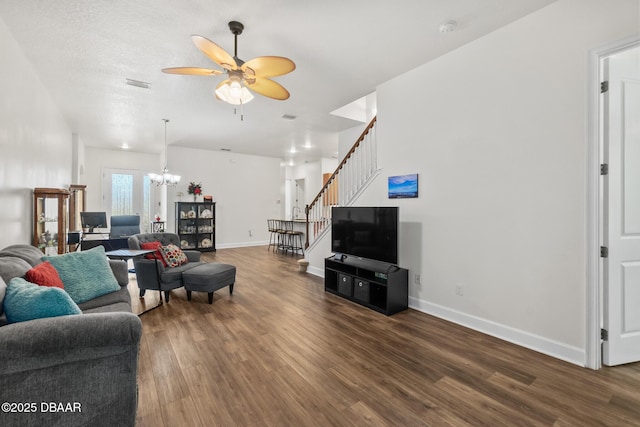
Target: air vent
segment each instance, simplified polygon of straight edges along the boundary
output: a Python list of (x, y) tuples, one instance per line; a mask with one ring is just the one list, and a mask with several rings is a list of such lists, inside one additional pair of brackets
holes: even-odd
[(220, 151), (224, 151), (229, 152), (232, 150), (229, 148), (221, 148)]
[(298, 117), (293, 115), (288, 114), (284, 114), (282, 117), (283, 119), (288, 120), (294, 120)]
[(150, 83), (136, 80), (126, 78), (126, 84), (129, 85), (138, 87), (146, 89), (149, 89), (151, 85)]

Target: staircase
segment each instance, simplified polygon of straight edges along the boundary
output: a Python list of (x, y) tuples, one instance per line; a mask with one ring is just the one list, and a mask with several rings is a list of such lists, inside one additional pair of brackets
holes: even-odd
[(331, 206), (350, 206), (377, 172), (377, 150), (375, 126), (376, 117), (374, 117), (338, 166), (335, 171), (327, 180), (318, 194), (310, 204), (305, 207), (306, 221), (306, 237), (305, 248), (310, 247), (310, 241), (314, 242), (321, 234), (330, 228), (331, 220)]

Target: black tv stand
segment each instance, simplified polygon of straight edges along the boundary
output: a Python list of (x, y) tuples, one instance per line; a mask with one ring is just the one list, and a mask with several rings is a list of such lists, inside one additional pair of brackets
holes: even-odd
[(339, 296), (384, 314), (389, 315), (408, 309), (408, 270), (383, 262), (343, 255), (338, 258), (332, 256), (325, 259), (325, 291)]

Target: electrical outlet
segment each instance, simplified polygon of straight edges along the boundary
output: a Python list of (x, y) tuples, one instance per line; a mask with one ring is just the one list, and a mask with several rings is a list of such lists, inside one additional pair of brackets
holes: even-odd
[(249, 236), (253, 236), (253, 230), (250, 229), (248, 230)]
[(421, 280), (420, 278), (420, 274), (415, 274), (415, 282), (416, 284), (420, 284), (421, 283), (420, 280)]
[(455, 294), (459, 296), (463, 296), (464, 294), (464, 288), (462, 284), (456, 284), (455, 290)]

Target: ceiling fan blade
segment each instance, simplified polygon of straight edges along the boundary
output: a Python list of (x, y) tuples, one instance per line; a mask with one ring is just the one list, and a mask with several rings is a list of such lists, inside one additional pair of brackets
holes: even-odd
[(194, 44), (208, 57), (217, 64), (228, 70), (234, 70), (238, 68), (236, 63), (232, 56), (222, 48), (210, 40), (202, 36), (196, 35), (192, 35), (191, 37)]
[(271, 77), (283, 75), (295, 70), (296, 67), (294, 62), (288, 58), (277, 56), (263, 56), (261, 57), (254, 58), (244, 63), (241, 68), (243, 72), (246, 72), (248, 68), (252, 69), (257, 77)]
[(245, 80), (246, 87), (252, 90), (257, 93), (270, 98), (280, 100), (285, 100), (289, 98), (290, 94), (283, 86), (276, 82), (267, 78), (259, 77), (255, 77), (255, 80), (251, 83)]
[(223, 73), (222, 71), (197, 67), (173, 67), (171, 68), (166, 68), (162, 69), (162, 72), (170, 74), (193, 75), (201, 75), (205, 76), (210, 75), (219, 75)]

